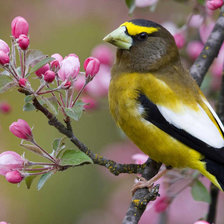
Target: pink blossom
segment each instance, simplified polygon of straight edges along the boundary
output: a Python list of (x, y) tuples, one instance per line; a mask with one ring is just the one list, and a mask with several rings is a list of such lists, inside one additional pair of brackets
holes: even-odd
[(23, 34), (21, 34), (18, 39), (17, 41), (19, 46), (22, 50), (26, 50), (28, 48), (29, 44), (29, 37)]
[(202, 24), (199, 29), (200, 37), (203, 43), (205, 43), (207, 40), (210, 34), (214, 27), (215, 23), (216, 22), (212, 21), (208, 24)]
[(19, 120), (16, 122), (14, 122), (10, 125), (9, 130), (17, 137), (23, 139), (32, 141), (31, 140), (33, 139), (32, 134), (31, 128), (30, 127), (26, 121), (21, 119), (17, 119)]
[(210, 10), (215, 10), (219, 8), (223, 5), (223, 0), (207, 0), (206, 5), (206, 7)]
[(22, 17), (20, 16), (15, 17), (12, 21), (11, 25), (11, 29), (12, 35), (16, 38), (17, 38), (22, 34), (28, 35), (29, 25), (27, 21)]
[[(51, 57), (56, 59), (57, 61), (61, 63), (63, 59), (63, 58), (60, 54), (56, 53), (54, 54), (52, 54)], [(51, 61), (51, 63), (52, 63), (52, 62)]]
[(0, 112), (6, 114), (10, 112), (11, 110), (11, 105), (9, 103), (5, 102), (1, 102), (0, 105)]
[(95, 99), (91, 97), (87, 96), (83, 96), (85, 97), (82, 97), (82, 101), (87, 104), (85, 106), (84, 104), (84, 108), (87, 110), (94, 109), (97, 107), (97, 103)]
[(84, 64), (84, 68), (86, 73), (86, 77), (90, 77), (89, 76), (92, 78), (98, 73), (100, 66), (100, 61), (96, 58), (92, 57), (88, 57), (85, 61)]
[(90, 96), (102, 97), (107, 95), (108, 94), (108, 90), (110, 81), (110, 67), (105, 65), (101, 65), (97, 76), (86, 86), (86, 90)]
[(20, 183), (23, 179), (24, 178), (19, 171), (15, 170), (14, 171), (10, 171), (6, 173), (5, 177), (8, 182), (14, 184)]
[(199, 28), (203, 22), (204, 18), (199, 14), (196, 14), (192, 16), (189, 22), (189, 26), (196, 28)]
[(209, 224), (207, 221), (201, 220), (194, 223), (195, 224)]
[(71, 81), (66, 81), (63, 86), (62, 88), (65, 89), (69, 89), (71, 86)]
[(135, 162), (137, 164), (144, 164), (147, 160), (149, 157), (147, 155), (140, 153), (136, 153), (138, 154), (134, 154), (132, 157), (132, 158)]
[(76, 91), (77, 89), (77, 91), (81, 90), (81, 89), (84, 85), (86, 81), (85, 77), (83, 75), (79, 75), (76, 80), (75, 80), (73, 85)]
[(18, 169), (22, 169), (23, 168), (25, 163), (25, 159), (20, 156), (20, 155), (13, 151), (6, 151), (0, 154), (0, 175), (5, 175), (7, 172)]
[(26, 87), (27, 79), (25, 78), (20, 78), (19, 81), (19, 86), (22, 87)]
[(7, 43), (4, 41), (0, 39), (0, 51), (2, 51), (6, 54), (9, 54), (10, 50), (10, 49)]
[(51, 69), (55, 71), (56, 70), (60, 69), (60, 63), (62, 62), (63, 58), (60, 54), (56, 53), (50, 56), (53, 58), (55, 58), (55, 61), (54, 59), (51, 63), (50, 61)]
[(0, 224), (9, 224), (7, 222), (3, 221), (1, 221)]
[(152, 5), (158, 2), (158, 0), (135, 0), (135, 3), (136, 7), (147, 7)]
[(108, 46), (102, 44), (97, 46), (92, 50), (92, 56), (96, 58), (100, 61), (101, 64), (105, 64), (106, 65), (111, 66), (113, 62), (113, 54), (111, 50)]
[(55, 79), (55, 72), (54, 72), (50, 70), (49, 70), (45, 72), (44, 75), (44, 80), (49, 83), (53, 82)]
[(45, 72), (49, 70), (50, 70), (50, 68), (49, 64), (45, 64), (45, 65), (38, 69), (35, 73), (37, 76), (41, 78), (42, 76), (42, 74), (43, 76)]
[(9, 63), (10, 59), (7, 53), (4, 52), (0, 50), (0, 64), (4, 66), (5, 65)]
[(159, 213), (165, 211), (169, 205), (170, 201), (170, 197), (169, 199), (167, 196), (163, 196), (159, 198), (155, 201), (154, 207), (155, 211)]
[(184, 46), (186, 41), (185, 36), (183, 32), (179, 32), (179, 33), (174, 34), (174, 38), (177, 46), (179, 49), (183, 48), (183, 46)]
[(194, 41), (190, 42), (187, 46), (187, 49), (186, 50), (190, 58), (194, 60), (199, 56), (204, 46), (203, 45), (200, 41)]
[(70, 79), (74, 79), (78, 74), (80, 69), (80, 62), (78, 56), (74, 55), (76, 54), (72, 54), (68, 56), (61, 62), (61, 67), (58, 73), (59, 78), (63, 81)]

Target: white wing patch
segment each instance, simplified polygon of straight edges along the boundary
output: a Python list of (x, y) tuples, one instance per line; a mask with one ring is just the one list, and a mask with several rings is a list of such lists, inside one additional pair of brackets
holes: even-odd
[[(193, 136), (197, 138), (211, 146), (216, 148), (220, 148), (224, 146), (224, 139), (215, 125), (210, 119), (209, 117), (200, 105), (198, 104), (199, 111), (196, 111), (184, 105), (182, 106), (182, 110), (177, 113), (163, 106), (157, 106), (159, 110), (165, 119), (171, 124), (180, 129), (184, 130)], [(211, 110), (211, 106), (207, 103), (205, 102), (211, 112), (217, 121), (220, 127), (224, 128), (223, 127), (217, 116), (213, 110)]]

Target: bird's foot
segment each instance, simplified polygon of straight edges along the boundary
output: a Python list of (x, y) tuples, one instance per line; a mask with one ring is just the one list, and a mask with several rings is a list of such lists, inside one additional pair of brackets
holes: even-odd
[(156, 181), (164, 175), (167, 171), (167, 169), (163, 169), (165, 170), (162, 170), (158, 173), (152, 178), (150, 180), (146, 180), (146, 179), (142, 177), (138, 177), (139, 179), (139, 181), (135, 184), (134, 185), (131, 190), (132, 194), (133, 195), (136, 191), (138, 189), (145, 188), (149, 188), (147, 189), (151, 190), (153, 186), (155, 181)]

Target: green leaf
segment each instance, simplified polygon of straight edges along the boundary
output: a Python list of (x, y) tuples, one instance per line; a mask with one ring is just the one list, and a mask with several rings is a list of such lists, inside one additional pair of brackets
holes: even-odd
[(52, 144), (53, 150), (52, 155), (57, 157), (59, 155), (59, 151), (60, 153), (65, 147), (65, 142), (64, 144), (65, 137), (61, 138), (58, 138), (54, 140)]
[(133, 12), (135, 8), (135, 0), (125, 0), (127, 6), (129, 10), (129, 14), (133, 13)]
[(26, 67), (33, 66), (42, 60), (47, 57), (47, 55), (43, 55), (43, 54), (40, 50), (30, 49), (26, 51)]
[(42, 188), (48, 179), (52, 176), (53, 172), (50, 172), (43, 174), (40, 178), (38, 182), (37, 187), (38, 191)]
[(30, 111), (35, 110), (35, 106), (34, 108), (33, 104), (29, 103), (26, 103), (23, 107), (23, 111)]
[(210, 203), (211, 199), (210, 195), (206, 187), (198, 180), (196, 180), (193, 185), (191, 190), (192, 196), (195, 199), (193, 200), (199, 201), (203, 201), (209, 203)]
[(74, 106), (73, 108), (65, 108), (65, 112), (68, 116), (77, 121), (81, 118), (84, 108), (82, 107), (86, 104), (82, 102), (77, 102)]
[(84, 153), (82, 151), (78, 150), (65, 150), (61, 157), (60, 165), (65, 166), (69, 165), (70, 166), (76, 166), (84, 164), (89, 164), (93, 163), (92, 159)]
[(34, 96), (32, 95), (27, 95), (24, 99), (25, 103), (28, 103), (34, 99)]
[(12, 80), (8, 75), (0, 75), (0, 93), (2, 93), (8, 90), (16, 85), (17, 84), (13, 81)]
[(58, 113), (58, 108), (57, 99), (56, 101), (55, 97), (48, 98), (42, 97), (42, 98), (47, 106), (51, 111), (51, 113), (52, 111), (54, 115), (57, 115)]
[(31, 68), (30, 73), (32, 73), (36, 71), (40, 68), (44, 66), (46, 64), (54, 60), (55, 60), (55, 58), (49, 57), (48, 57), (44, 59), (39, 62), (34, 66)]
[(33, 176), (29, 176), (25, 178), (25, 182), (28, 190), (29, 188), (30, 190), (31, 185), (33, 181), (37, 176), (38, 175), (31, 175)]

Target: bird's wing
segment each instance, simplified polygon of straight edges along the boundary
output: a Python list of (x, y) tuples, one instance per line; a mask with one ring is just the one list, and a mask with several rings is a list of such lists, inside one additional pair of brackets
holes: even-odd
[(189, 107), (183, 104), (185, 103), (180, 104), (181, 110), (176, 112), (169, 108), (159, 105), (154, 104), (147, 96), (140, 92), (138, 99), (139, 103), (144, 109), (144, 113), (141, 114), (145, 119), (153, 124), (174, 138), (178, 140), (193, 149), (199, 152), (208, 158), (219, 162), (224, 164), (224, 145), (223, 132), (224, 128), (221, 122), (209, 104), (206, 99), (203, 99), (208, 110), (211, 116), (199, 105), (198, 106), (199, 109), (196, 111)]

